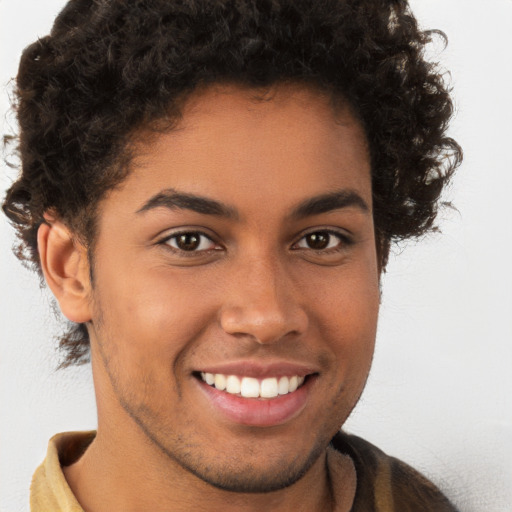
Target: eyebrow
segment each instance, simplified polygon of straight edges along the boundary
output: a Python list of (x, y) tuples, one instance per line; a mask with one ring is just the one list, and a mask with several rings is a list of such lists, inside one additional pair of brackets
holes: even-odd
[(355, 207), (366, 213), (370, 213), (370, 208), (364, 199), (356, 191), (348, 189), (325, 194), (308, 199), (298, 205), (293, 211), (291, 215), (294, 218), (299, 220), (310, 216), (317, 215), (340, 209), (351, 207)]
[(238, 214), (234, 209), (212, 199), (187, 193), (179, 192), (174, 189), (166, 189), (151, 197), (136, 213), (142, 213), (156, 208), (163, 207), (170, 209), (185, 209), (194, 211), (201, 214), (219, 216), (229, 218), (237, 218)]
[[(202, 214), (217, 216), (238, 220), (239, 216), (236, 209), (212, 199), (187, 193), (179, 192), (174, 189), (165, 189), (152, 197), (135, 213), (139, 214), (156, 208), (163, 207), (170, 209), (186, 209)], [(291, 213), (291, 217), (298, 220), (311, 216), (349, 207), (356, 207), (365, 212), (370, 212), (368, 205), (362, 197), (355, 190), (343, 190), (320, 195), (306, 200), (299, 204)]]

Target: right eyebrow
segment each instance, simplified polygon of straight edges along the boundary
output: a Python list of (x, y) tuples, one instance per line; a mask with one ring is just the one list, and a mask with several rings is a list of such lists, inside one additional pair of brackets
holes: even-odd
[(209, 198), (192, 194), (180, 192), (174, 189), (167, 189), (158, 193), (149, 199), (136, 213), (139, 214), (157, 208), (164, 207), (172, 210), (179, 209), (184, 209), (193, 211), (201, 214), (219, 216), (232, 219), (238, 217), (237, 211), (233, 208), (217, 201)]

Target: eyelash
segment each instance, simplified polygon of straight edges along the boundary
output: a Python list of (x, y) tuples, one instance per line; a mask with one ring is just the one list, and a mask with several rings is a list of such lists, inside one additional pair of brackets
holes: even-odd
[[(209, 253), (223, 249), (215, 241), (212, 237), (201, 231), (197, 230), (185, 230), (169, 235), (158, 243), (164, 245), (170, 250), (182, 256), (188, 257), (192, 257)], [(316, 229), (303, 234), (292, 246), (292, 250), (310, 250), (317, 254), (326, 254), (339, 252), (348, 246), (353, 244), (353, 240), (348, 235), (329, 229)], [(211, 248), (187, 250), (171, 245), (171, 241), (185, 235), (199, 237), (199, 248), (204, 241), (200, 240), (205, 238), (215, 246)], [(338, 244), (334, 247), (329, 247), (317, 249), (310, 247), (298, 247), (299, 243), (312, 235), (325, 235), (329, 236), (328, 245), (332, 242), (331, 237), (338, 239)]]
[(346, 234), (334, 230), (328, 229), (318, 229), (318, 228), (302, 235), (300, 239), (293, 245), (297, 246), (301, 241), (306, 239), (306, 237), (313, 235), (327, 235), (329, 238), (329, 245), (331, 242), (330, 238), (334, 237), (338, 239), (338, 243), (336, 247), (329, 247), (321, 249), (314, 249), (310, 247), (298, 247), (293, 250), (311, 250), (317, 254), (322, 254), (335, 253), (341, 251), (348, 246), (353, 245), (353, 239)]
[[(164, 245), (171, 251), (183, 256), (187, 257), (191, 257), (220, 250), (219, 244), (214, 241), (211, 236), (210, 236), (205, 233), (198, 230), (186, 230), (174, 233), (160, 241), (159, 244)], [(210, 242), (216, 246), (211, 248), (206, 249), (196, 250), (191, 250), (189, 251), (178, 247), (174, 247), (170, 244), (172, 240), (178, 240), (178, 238), (186, 235), (191, 236), (195, 236), (199, 238), (199, 248), (204, 241), (200, 239), (206, 239)]]

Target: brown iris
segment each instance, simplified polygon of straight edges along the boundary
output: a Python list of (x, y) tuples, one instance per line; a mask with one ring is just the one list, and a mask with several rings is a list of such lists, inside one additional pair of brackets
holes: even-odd
[(176, 236), (176, 246), (180, 249), (184, 251), (192, 251), (198, 248), (200, 244), (200, 235), (193, 233), (184, 233)]
[(320, 250), (324, 249), (329, 245), (330, 239), (330, 234), (326, 232), (317, 232), (306, 235), (306, 241), (308, 246), (312, 249)]

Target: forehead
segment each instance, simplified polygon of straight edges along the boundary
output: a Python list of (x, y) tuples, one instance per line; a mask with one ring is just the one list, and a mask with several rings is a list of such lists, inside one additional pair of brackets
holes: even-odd
[[(296, 121), (301, 120), (304, 110), (311, 116), (311, 120), (320, 119), (323, 123), (327, 118), (335, 123), (343, 124), (347, 122), (346, 115), (350, 110), (349, 103), (333, 93), (312, 84), (293, 82), (279, 82), (268, 86), (259, 88), (233, 83), (217, 83), (204, 87), (199, 88), (187, 98), (183, 105), (184, 122), (181, 126), (192, 125), (198, 117), (202, 122), (210, 118), (214, 123), (233, 112), (243, 115), (244, 120), (250, 119), (251, 123), (256, 127), (258, 122), (268, 122), (270, 116), (280, 115), (275, 121), (287, 125), (293, 125)], [(337, 113), (342, 114), (338, 118)]]
[(323, 194), (345, 188), (364, 189), (365, 199), (371, 205), (370, 169), (366, 138), (361, 125), (346, 102), (337, 102), (336, 106), (329, 95), (314, 88), (293, 84), (276, 86), (267, 90), (243, 88), (235, 85), (215, 85), (193, 94), (186, 102), (182, 110), (182, 118), (174, 129), (166, 133), (142, 132), (134, 136), (134, 157), (131, 173), (120, 189), (131, 193), (141, 204), (159, 189), (175, 188), (188, 193), (210, 196), (229, 204), (242, 201), (246, 206), (256, 197), (260, 205), (277, 203), (283, 205), (301, 201), (309, 195)]

